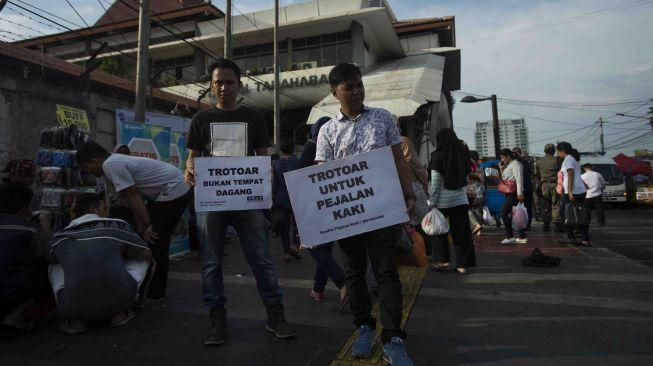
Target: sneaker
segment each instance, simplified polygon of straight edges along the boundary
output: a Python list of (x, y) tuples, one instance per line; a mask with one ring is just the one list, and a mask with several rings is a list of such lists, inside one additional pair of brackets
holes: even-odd
[(516, 239), (514, 237), (512, 238), (507, 238), (501, 241), (501, 244), (507, 245), (514, 244), (516, 243)]
[(516, 241), (517, 244), (526, 244), (528, 243), (528, 239), (526, 238), (517, 238)]
[(310, 295), (312, 299), (316, 302), (321, 302), (325, 301), (326, 297), (324, 294), (324, 292), (317, 292), (313, 290), (311, 290)]
[(209, 333), (204, 340), (204, 344), (208, 346), (214, 346), (222, 344), (226, 340), (226, 336), (228, 331), (226, 324), (226, 309), (223, 307), (219, 307), (221, 308), (212, 309), (209, 314), (211, 321), (211, 328)]
[(368, 325), (361, 325), (358, 329), (358, 336), (352, 345), (352, 356), (355, 358), (368, 358), (371, 356), (372, 346), (375, 335), (375, 329), (373, 329)]
[(282, 305), (276, 305), (267, 307), (268, 319), (266, 323), (266, 329), (271, 332), (274, 333), (277, 338), (283, 339), (287, 339), (295, 337), (296, 333), (289, 323), (286, 320), (284, 314), (284, 310)]
[(392, 337), (389, 343), (384, 344), (383, 349), (383, 360), (387, 363), (393, 366), (412, 366), (413, 364), (407, 355), (405, 347), (403, 341), (400, 337)]

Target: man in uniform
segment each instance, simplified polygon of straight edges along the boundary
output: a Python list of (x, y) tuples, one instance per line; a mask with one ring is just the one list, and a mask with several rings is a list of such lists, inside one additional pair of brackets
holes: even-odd
[(559, 201), (560, 199), (556, 191), (557, 179), (557, 174), (560, 168), (558, 162), (554, 156), (555, 150), (555, 144), (549, 143), (544, 148), (545, 155), (537, 161), (537, 170), (541, 179), (542, 191), (542, 219), (544, 223), (543, 231), (547, 232), (551, 230), (551, 223), (553, 223), (557, 233), (561, 230), (560, 223)]

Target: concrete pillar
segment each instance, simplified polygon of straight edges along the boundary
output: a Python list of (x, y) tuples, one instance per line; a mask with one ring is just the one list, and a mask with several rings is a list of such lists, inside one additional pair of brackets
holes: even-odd
[(352, 62), (357, 64), (360, 68), (363, 73), (365, 72), (365, 54), (364, 35), (364, 31), (362, 25), (356, 21), (352, 21), (350, 28), (352, 44)]

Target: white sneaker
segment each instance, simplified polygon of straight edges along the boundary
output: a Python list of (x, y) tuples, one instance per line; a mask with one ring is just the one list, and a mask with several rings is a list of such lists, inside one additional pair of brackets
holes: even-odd
[(517, 238), (516, 241), (517, 244), (526, 244), (528, 243), (528, 239), (526, 238), (520, 239), (522, 238)]
[(514, 237), (512, 238), (507, 238), (501, 241), (501, 244), (507, 245), (514, 244), (516, 243), (516, 239)]

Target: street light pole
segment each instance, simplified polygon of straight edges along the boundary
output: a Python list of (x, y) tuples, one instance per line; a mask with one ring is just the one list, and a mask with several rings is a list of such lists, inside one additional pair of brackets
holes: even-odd
[(134, 120), (137, 122), (145, 123), (145, 118), (147, 94), (148, 76), (150, 29), (150, 0), (141, 0), (140, 5), (138, 37), (137, 70), (136, 78), (135, 103), (135, 116)]
[(492, 105), (493, 129), (495, 152), (495, 156), (498, 160), (500, 157), (500, 152), (501, 148), (500, 141), (500, 137), (499, 120), (498, 115), (497, 98), (494, 94), (490, 97)]

